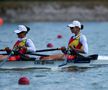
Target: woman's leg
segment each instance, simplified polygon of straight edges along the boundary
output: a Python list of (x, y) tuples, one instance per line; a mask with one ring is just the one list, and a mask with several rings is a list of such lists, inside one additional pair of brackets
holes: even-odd
[(0, 55), (0, 60), (6, 59), (8, 56), (9, 55)]
[(54, 55), (51, 55), (47, 57), (41, 57), (40, 60), (59, 60), (64, 59), (64, 54), (58, 54)]

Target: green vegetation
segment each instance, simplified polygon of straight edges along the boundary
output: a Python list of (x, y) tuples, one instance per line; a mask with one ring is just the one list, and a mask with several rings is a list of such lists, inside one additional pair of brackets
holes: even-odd
[(74, 17), (75, 18), (79, 18), (77, 19), (84, 21), (94, 21), (92, 20), (99, 21), (108, 21), (108, 0), (0, 0), (0, 16), (3, 17), (5, 21), (12, 22), (35, 21), (72, 21)]
[(63, 4), (61, 5), (65, 7), (66, 6), (74, 5), (79, 6), (83, 6), (89, 8), (94, 8), (92, 7), (101, 5), (107, 7), (108, 7), (108, 0), (0, 0), (0, 8), (4, 7), (2, 8), (6, 7), (7, 8), (14, 8), (25, 5), (26, 6), (30, 6), (30, 4), (33, 5), (31, 4), (38, 3), (45, 3), (43, 2), (47, 3), (51, 3), (56, 2), (60, 4)]

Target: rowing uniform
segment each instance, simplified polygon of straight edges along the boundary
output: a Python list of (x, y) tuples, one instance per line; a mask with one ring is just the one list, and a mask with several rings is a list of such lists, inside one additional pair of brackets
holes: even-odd
[(13, 49), (17, 47), (23, 47), (23, 46), (27, 47), (27, 51), (30, 52), (35, 52), (36, 50), (35, 46), (32, 41), (33, 40), (25, 38), (21, 39), (19, 38), (18, 40), (13, 47)]
[[(88, 46), (86, 36), (80, 33), (76, 36), (72, 36), (69, 41), (68, 46), (68, 48), (73, 47), (77, 49), (82, 49), (82, 47), (84, 51), (87, 55), (88, 51)], [(68, 60), (72, 60), (75, 59), (76, 55), (68, 55), (66, 56)]]
[[(14, 44), (13, 49), (14, 50), (20, 49), (17, 51), (22, 54), (25, 54), (27, 52), (35, 52), (36, 50), (35, 46), (32, 41), (31, 39), (23, 38), (21, 39), (20, 37), (17, 42)], [(9, 60), (11, 61), (15, 60), (19, 60), (21, 58), (20, 55), (14, 55), (10, 57)], [(27, 47), (25, 48), (19, 49), (18, 47)]]

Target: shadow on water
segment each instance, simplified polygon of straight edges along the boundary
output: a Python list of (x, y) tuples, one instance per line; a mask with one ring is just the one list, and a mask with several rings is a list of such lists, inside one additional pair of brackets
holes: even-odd
[[(6, 69), (0, 69), (0, 73), (8, 73), (21, 74), (25, 74), (38, 73), (45, 73), (50, 71), (50, 69), (10, 69), (12, 70)], [(45, 77), (42, 75), (38, 75), (35, 77)]]
[[(19, 73), (17, 72), (34, 72), (32, 73), (37, 72), (85, 72), (92, 69), (104, 68), (108, 67), (108, 65), (94, 65), (96, 66), (86, 67), (81, 67), (73, 66), (62, 68), (54, 68), (56, 67), (50, 68), (39, 68), (41, 69), (37, 68), (38, 69), (34, 68), (30, 68), (22, 69), (24, 68), (16, 69), (0, 69), (0, 73), (4, 72), (2, 73), (6, 72), (4, 73), (12, 73), (10, 72), (14, 73), (13, 72)], [(44, 77), (40, 75), (41, 76), (39, 76), (39, 75), (35, 77)]]
[[(43, 69), (45, 68), (39, 69), (34, 68), (22, 69), (0, 69), (0, 73), (5, 72), (6, 73), (11, 72), (9, 73), (13, 72), (11, 73), (16, 72), (84, 72), (92, 69), (96, 69), (106, 67), (108, 67), (108, 65), (98, 65), (94, 67), (82, 67), (72, 66), (59, 69), (58, 68), (54, 69)], [(40, 75), (41, 76), (39, 76), (39, 75), (35, 77), (44, 77)]]
[(62, 72), (85, 72), (89, 70), (94, 69), (104, 68), (108, 68), (108, 65), (96, 65), (98, 66), (90, 67), (82, 67), (72, 66), (65, 68), (61, 69)]
[(68, 72), (84, 72), (90, 69), (89, 67), (82, 67), (70, 66), (72, 67), (64, 68), (60, 71), (62, 71), (65, 72), (63, 71)]

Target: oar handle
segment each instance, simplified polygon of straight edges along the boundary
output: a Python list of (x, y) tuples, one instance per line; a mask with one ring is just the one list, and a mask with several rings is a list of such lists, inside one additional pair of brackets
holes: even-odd
[(35, 52), (41, 52), (50, 51), (61, 50), (60, 48), (53, 48), (55, 49), (50, 49), (38, 50)]

